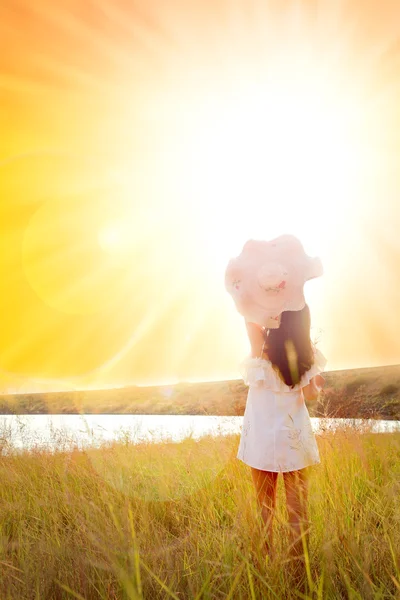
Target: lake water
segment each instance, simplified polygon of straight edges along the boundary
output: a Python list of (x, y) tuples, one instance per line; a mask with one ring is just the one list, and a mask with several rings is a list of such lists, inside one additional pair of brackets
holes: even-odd
[[(133, 443), (167, 441), (178, 442), (189, 436), (197, 439), (205, 435), (223, 435), (241, 432), (243, 416), (228, 417), (195, 415), (101, 415), (0, 415), (0, 454), (7, 454), (11, 452), (38, 447), (50, 450), (66, 450), (75, 447), (99, 446), (112, 440), (127, 441)], [(358, 428), (369, 427), (372, 432), (385, 432), (400, 431), (400, 421), (326, 418), (311, 418), (312, 426), (315, 433), (345, 425)]]

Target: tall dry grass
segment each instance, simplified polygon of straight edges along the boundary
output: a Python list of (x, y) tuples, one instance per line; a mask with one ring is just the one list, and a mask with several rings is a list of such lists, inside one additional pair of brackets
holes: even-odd
[(13, 453), (0, 456), (0, 599), (5, 600), (80, 598), (88, 599), (251, 599), (260, 598), (379, 599), (400, 598), (400, 433), (373, 434), (348, 428), (318, 435), (321, 463), (312, 469), (309, 492), (310, 543), (306, 558), (305, 584), (297, 589), (290, 574), (290, 557), (287, 550), (288, 532), (283, 480), (279, 478), (275, 530), (276, 558), (270, 563), (263, 560), (261, 522), (249, 469), (236, 458), (239, 435), (187, 439), (183, 442), (133, 445), (129, 439), (87, 451)]

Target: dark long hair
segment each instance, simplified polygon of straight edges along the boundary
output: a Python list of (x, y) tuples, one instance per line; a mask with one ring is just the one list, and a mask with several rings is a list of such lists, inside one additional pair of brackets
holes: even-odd
[(294, 387), (300, 380), (303, 374), (310, 369), (314, 361), (314, 355), (310, 337), (310, 311), (307, 303), (302, 310), (294, 311), (284, 311), (281, 315), (281, 320), (279, 328), (275, 329), (265, 329), (264, 334), (266, 342), (265, 345), (268, 357), (278, 374), (289, 387)]

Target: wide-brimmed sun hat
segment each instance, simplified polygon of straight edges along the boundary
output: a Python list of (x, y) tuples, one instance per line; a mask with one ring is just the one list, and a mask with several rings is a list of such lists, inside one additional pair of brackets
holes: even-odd
[(246, 320), (267, 328), (278, 328), (280, 324), (280, 316), (283, 311), (294, 311), (301, 310), (305, 305), (305, 299), (303, 289), (304, 283), (323, 274), (322, 261), (317, 257), (312, 258), (306, 254), (300, 241), (294, 235), (284, 234), (270, 241), (248, 240), (244, 245), (241, 254), (229, 261), (225, 273), (225, 288), (231, 295), (238, 311)]

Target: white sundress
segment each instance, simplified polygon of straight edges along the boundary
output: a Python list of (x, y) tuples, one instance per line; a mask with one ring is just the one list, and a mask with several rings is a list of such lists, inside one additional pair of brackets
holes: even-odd
[(237, 458), (251, 467), (272, 472), (287, 472), (301, 469), (320, 462), (320, 457), (308, 410), (303, 397), (302, 388), (310, 382), (311, 378), (323, 371), (327, 361), (322, 352), (313, 346), (314, 362), (310, 369), (303, 375), (299, 383), (292, 388), (286, 385), (273, 368), (271, 362), (260, 357), (256, 358), (249, 356), (240, 364), (240, 371), (245, 384), (249, 386)]

